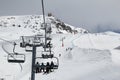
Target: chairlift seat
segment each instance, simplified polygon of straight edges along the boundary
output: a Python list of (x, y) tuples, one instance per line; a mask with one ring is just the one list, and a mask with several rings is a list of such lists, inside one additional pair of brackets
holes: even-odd
[(32, 44), (26, 43), (26, 46), (28, 46), (32, 47), (34, 45)]
[(8, 62), (13, 63), (24, 63), (25, 61), (25, 55), (24, 54), (20, 54), (16, 53), (18, 54), (9, 54), (8, 57)]
[(40, 41), (34, 41), (34, 45), (37, 46), (43, 46), (45, 44)]
[(54, 65), (53, 68), (54, 69), (58, 69), (58, 65)]
[(52, 48), (53, 47), (51, 43), (50, 46), (46, 45), (46, 47), (44, 44), (43, 48)]
[(42, 58), (53, 58), (54, 56), (54, 54), (42, 54)]
[(26, 52), (32, 52), (33, 51), (33, 47), (29, 46), (26, 46), (25, 49)]
[(53, 31), (49, 30), (51, 31), (47, 31), (47, 33), (51, 33)]

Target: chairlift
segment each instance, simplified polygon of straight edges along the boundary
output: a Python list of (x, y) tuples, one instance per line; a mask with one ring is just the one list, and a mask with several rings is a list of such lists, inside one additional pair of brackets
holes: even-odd
[(41, 38), (44, 38), (41, 36), (36, 35), (34, 38), (33, 44), (37, 46), (43, 46), (43, 42)]
[(48, 47), (48, 45), (43, 45), (43, 48), (49, 48), (49, 49), (53, 47), (53, 45), (51, 43)]
[(7, 56), (8, 62), (15, 63), (24, 63), (25, 61), (25, 55), (24, 54), (16, 53), (15, 50), (16, 43), (14, 43), (13, 52), (13, 53), (8, 54), (8, 58)]
[(43, 34), (41, 33), (39, 33), (34, 36), (44, 37), (43, 36)]
[(46, 30), (50, 30), (51, 32), (51, 24), (49, 23), (42, 23), (41, 25), (41, 29), (45, 30), (45, 26), (46, 26)]
[(33, 51), (33, 47), (29, 46), (26, 46), (25, 49), (26, 52), (32, 52)]
[(52, 31), (53, 30), (49, 30), (45, 33), (51, 33)]
[(52, 40), (52, 38), (50, 34), (47, 34), (46, 36), (46, 40)]
[(49, 58), (53, 58), (54, 56), (54, 52), (52, 51), (42, 51), (41, 54), (42, 59), (43, 58), (47, 58), (45, 59)]
[(21, 42), (20, 43), (20, 47), (23, 47), (23, 49), (26, 45), (24, 39), (24, 37), (22, 35), (20, 38)]
[(20, 38), (21, 42), (20, 43), (20, 47), (26, 48), (24, 47), (28, 46), (32, 46), (33, 44), (33, 42), (34, 36), (21, 36)]
[[(35, 66), (35, 69), (39, 69), (41, 74), (42, 72), (45, 73), (48, 67), (49, 69), (55, 71), (53, 70), (58, 69), (59, 65), (59, 59), (56, 57), (51, 58), (47, 58), (37, 57), (36, 59), (36, 63), (40, 63), (39, 64), (35, 64), (34, 68)], [(46, 64), (49, 63), (49, 65)], [(37, 71), (38, 73), (40, 72), (38, 71)], [(52, 65), (52, 63), (53, 63), (53, 64)], [(42, 69), (43, 69), (43, 70), (42, 71)]]
[(47, 41), (47, 43), (43, 45), (43, 48), (48, 48), (49, 50), (54, 46), (51, 44), (51, 40)]
[(20, 42), (20, 47), (22, 47), (22, 48), (26, 47), (26, 46), (25, 42)]
[(25, 61), (25, 55), (23, 54), (16, 53), (12, 54), (8, 54), (8, 62), (13, 63), (24, 63)]
[(43, 46), (44, 45), (43, 41), (42, 43), (36, 41), (35, 40), (34, 45), (38, 47), (39, 46)]
[(8, 60), (8, 62), (15, 63), (24, 63), (25, 61), (25, 55), (24, 54), (16, 53), (15, 50), (16, 43), (14, 41), (13, 53), (9, 53), (7, 58)]

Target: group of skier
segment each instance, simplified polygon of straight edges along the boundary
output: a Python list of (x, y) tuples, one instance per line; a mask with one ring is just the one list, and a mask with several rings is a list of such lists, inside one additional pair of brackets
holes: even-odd
[(42, 62), (40, 66), (39, 62), (36, 63), (36, 68), (35, 72), (38, 73), (42, 73), (40, 72), (47, 73), (47, 74), (53, 71), (54, 67), (54, 62), (52, 60), (50, 64), (48, 61), (46, 65), (43, 63)]

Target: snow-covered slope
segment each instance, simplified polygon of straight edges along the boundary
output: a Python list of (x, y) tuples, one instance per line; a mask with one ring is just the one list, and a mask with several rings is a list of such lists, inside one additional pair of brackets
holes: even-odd
[[(53, 29), (52, 37), (53, 49), (52, 49), (55, 53), (55, 57), (56, 55), (59, 59), (60, 63), (59, 69), (54, 71), (55, 72), (46, 75), (40, 74), (36, 74), (36, 80), (63, 80), (119, 80), (120, 78), (120, 53), (119, 49), (114, 49), (119, 46), (120, 40), (120, 34), (115, 33), (113, 32), (109, 32), (92, 34), (88, 33), (89, 34), (80, 34), (82, 33), (72, 34), (68, 32), (70, 31), (63, 30), (63, 28), (59, 22), (57, 22), (52, 21), (52, 31)], [(9, 80), (30, 80), (31, 72), (31, 58), (32, 54), (29, 52), (25, 52), (25, 49), (19, 47), (19, 36), (26, 35), (33, 35), (38, 33), (40, 28), (39, 27), (39, 26), (42, 22), (42, 20), (39, 20), (38, 16), (35, 17), (38, 18), (38, 22), (41, 21), (41, 23), (38, 23), (37, 27), (33, 28), (36, 24), (35, 22), (37, 19), (34, 20), (35, 16), (25, 16), (23, 17), (5, 17), (1, 17), (1, 24), (2, 24), (0, 28), (0, 60), (1, 58), (0, 65), (0, 79)], [(26, 59), (25, 63), (21, 64), (9, 63), (7, 61), (7, 57), (8, 53), (12, 52), (13, 44), (14, 40), (18, 45), (16, 47), (16, 51), (22, 53), (26, 54)], [(38, 48), (37, 53), (37, 55), (44, 49), (42, 48)], [(57, 23), (58, 27), (59, 25), (59, 31), (54, 25)], [(60, 31), (65, 34), (59, 34), (55, 32)], [(60, 41), (64, 38), (63, 42), (64, 46), (62, 45), (62, 41)], [(5, 21), (10, 23), (7, 23), (5, 26)], [(24, 21), (28, 21), (28, 23), (24, 23)], [(15, 26), (13, 28), (13, 24), (14, 22)], [(51, 16), (50, 22), (52, 18), (55, 19)], [(19, 24), (20, 25), (22, 26), (20, 28)], [(61, 54), (61, 56), (58, 55)], [(9, 19), (9, 18), (10, 18), (10, 22)], [(30, 24), (29, 22), (30, 19)], [(29, 26), (32, 25), (31, 27)], [(75, 27), (70, 27), (73, 28)]]

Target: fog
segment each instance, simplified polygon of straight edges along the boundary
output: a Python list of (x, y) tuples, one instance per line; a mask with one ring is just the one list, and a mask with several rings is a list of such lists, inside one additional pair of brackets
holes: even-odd
[[(82, 27), (90, 31), (91, 32), (97, 32), (110, 31), (108, 30), (119, 32), (120, 28), (119, 25), (120, 27), (120, 4), (119, 6), (120, 1), (118, 0), (44, 0), (45, 8), (45, 13), (47, 14), (49, 12), (53, 13), (54, 16), (71, 25), (78, 27)], [(27, 15), (42, 14), (41, 9), (41, 0), (1, 0), (0, 3), (0, 14), (1, 16), (10, 15)]]

